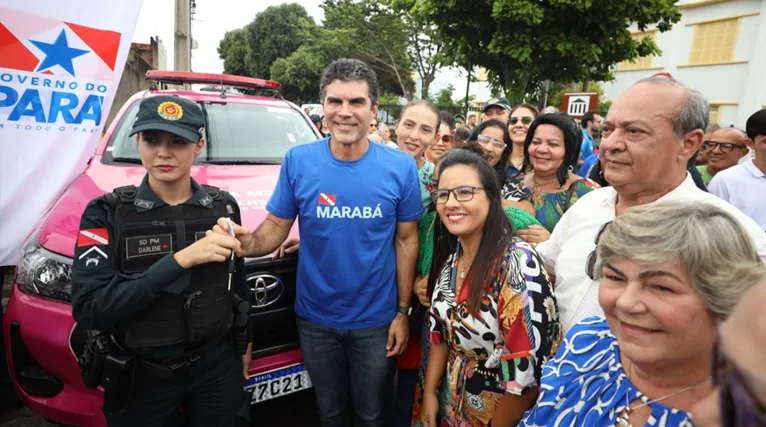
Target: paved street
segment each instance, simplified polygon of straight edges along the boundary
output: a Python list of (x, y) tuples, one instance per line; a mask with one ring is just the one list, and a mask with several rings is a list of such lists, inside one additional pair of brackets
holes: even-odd
[[(313, 391), (308, 390), (254, 406), (252, 411), (253, 427), (313, 427), (318, 426), (317, 413)], [(8, 408), (4, 405), (8, 402), (0, 402), (0, 427), (48, 427), (52, 425), (25, 407)], [(7, 275), (3, 283), (2, 301), (4, 309), (7, 302), (7, 298), (10, 293), (12, 276)]]

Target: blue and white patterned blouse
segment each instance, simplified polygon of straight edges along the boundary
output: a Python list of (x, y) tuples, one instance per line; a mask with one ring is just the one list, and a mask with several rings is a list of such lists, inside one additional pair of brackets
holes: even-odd
[[(618, 415), (624, 410), (628, 400), (640, 399), (644, 403), (650, 401), (629, 381), (620, 360), (618, 343), (604, 317), (589, 317), (577, 324), (570, 330), (555, 357), (546, 364), (543, 370), (540, 392), (536, 405), (526, 412), (519, 426), (536, 427), (550, 426), (557, 427), (563, 426), (614, 427)], [(650, 403), (651, 415), (646, 425), (661, 427), (694, 427), (688, 413), (657, 403)]]

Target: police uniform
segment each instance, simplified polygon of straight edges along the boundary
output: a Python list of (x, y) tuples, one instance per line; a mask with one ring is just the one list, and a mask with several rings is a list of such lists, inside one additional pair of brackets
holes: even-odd
[[(234, 328), (234, 306), (245, 301), (249, 307), (250, 295), (246, 285), (244, 263), (240, 258), (235, 258), (235, 268), (229, 289), (230, 262), (199, 265), (186, 270), (177, 263), (172, 254), (203, 238), (220, 217), (230, 217), (233, 222), (241, 223), (238, 205), (230, 195), (214, 187), (202, 186), (191, 179), (192, 198), (181, 204), (170, 207), (148, 187), (148, 173), (139, 187), (122, 187), (89, 203), (82, 216), (72, 269), (73, 316), (79, 325), (90, 330), (109, 331), (112, 348), (126, 360), (118, 389), (109, 390), (105, 384), (105, 413), (110, 426), (154, 426), (175, 425), (183, 406), (184, 417), (191, 426), (233, 426), (239, 412), (250, 405), (243, 388), (242, 359), (235, 348), (236, 335), (251, 341), (249, 318), (241, 328)], [(156, 96), (142, 101), (132, 133), (150, 130), (165, 130), (197, 143), (204, 130), (204, 116), (194, 102), (174, 96)], [(126, 402), (116, 414), (107, 412), (106, 400), (121, 395)]]

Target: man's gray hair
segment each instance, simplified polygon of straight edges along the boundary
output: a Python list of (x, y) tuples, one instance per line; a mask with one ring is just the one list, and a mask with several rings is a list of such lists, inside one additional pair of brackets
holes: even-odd
[(320, 101), (324, 103), (327, 86), (337, 80), (345, 82), (354, 81), (363, 81), (367, 82), (369, 90), (369, 98), (371, 101), (371, 109), (377, 103), (379, 95), (379, 86), (377, 76), (374, 70), (368, 65), (362, 61), (355, 59), (338, 59), (325, 68), (323, 71), (320, 83)]
[(675, 112), (671, 120), (675, 135), (681, 140), (688, 133), (697, 129), (706, 132), (709, 122), (710, 107), (708, 102), (705, 98), (699, 91), (692, 89), (675, 79), (663, 76), (656, 76), (640, 80), (633, 85), (644, 83), (670, 86), (681, 89), (685, 92), (685, 98), (679, 110)]
[(720, 319), (726, 319), (744, 293), (751, 287), (766, 280), (766, 267), (760, 258), (753, 241), (740, 223), (730, 214), (718, 207), (701, 201), (680, 200), (654, 203), (628, 209), (605, 228), (597, 246), (598, 260), (595, 276), (601, 278), (603, 265), (617, 259), (626, 259), (640, 263), (655, 266), (678, 261), (687, 274), (693, 287), (699, 292), (709, 309)]

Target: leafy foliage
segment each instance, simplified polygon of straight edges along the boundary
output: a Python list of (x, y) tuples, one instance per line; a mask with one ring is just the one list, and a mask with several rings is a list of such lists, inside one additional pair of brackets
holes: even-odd
[(410, 98), (414, 87), (411, 62), (407, 52), (408, 39), (404, 22), (396, 11), (385, 5), (373, 0), (325, 0), (323, 6), (325, 13), (325, 21), (322, 26), (317, 26), (300, 5), (292, 4), (271, 7), (258, 14), (252, 23), (241, 29), (227, 33), (219, 47), (219, 55), (224, 61), (225, 72), (258, 77), (268, 77), (281, 83), (283, 96), (297, 103), (318, 102), (321, 71), (334, 60), (341, 58), (356, 58), (368, 63), (377, 73), (381, 90)]
[(507, 88), (509, 100), (517, 103), (539, 93), (543, 82), (547, 80), (570, 82), (589, 80), (603, 81), (612, 79), (611, 69), (616, 63), (661, 52), (651, 38), (634, 41), (628, 28), (633, 22), (641, 31), (654, 23), (661, 32), (667, 31), (680, 20), (681, 14), (674, 0), (637, 0), (625, 1), (603, 0), (418, 0), (411, 11), (417, 17), (436, 26), (439, 38), (444, 44), (444, 53), (456, 66), (481, 66), (487, 69), (493, 86)]

